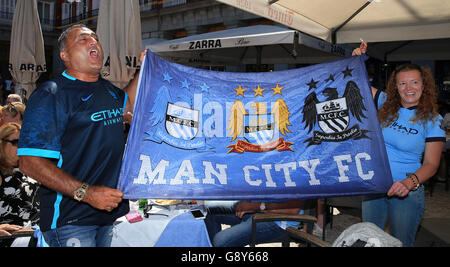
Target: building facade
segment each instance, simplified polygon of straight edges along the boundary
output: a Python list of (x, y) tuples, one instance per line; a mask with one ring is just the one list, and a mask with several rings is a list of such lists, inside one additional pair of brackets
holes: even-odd
[[(224, 4), (211, 0), (140, 0), (143, 47), (147, 45), (165, 40), (169, 40), (204, 33), (260, 24), (274, 25), (274, 22)], [(59, 53), (56, 45), (59, 34), (66, 28), (77, 23), (82, 23), (95, 31), (97, 22), (100, 0), (29, 0), (37, 2), (44, 38), (48, 72), (41, 76), (41, 80), (46, 80), (54, 74), (60, 72), (64, 67), (59, 59)], [(16, 0), (0, 0), (0, 71), (3, 77), (9, 77), (8, 64), (12, 18), (14, 13)], [(240, 69), (234, 69), (231, 71), (252, 71), (252, 66), (241, 66)], [(444, 73), (448, 72), (448, 61), (441, 63), (437, 62), (436, 66), (444, 66)], [(282, 69), (296, 67), (297, 66), (283, 66), (275, 69)], [(262, 70), (273, 69), (273, 66), (263, 66)], [(374, 69), (379, 69), (377, 64)]]
[[(273, 24), (273, 22), (211, 0), (140, 0), (143, 45), (149, 44), (166, 39), (166, 40), (183, 37), (190, 35), (261, 23), (268, 24)], [(40, 79), (45, 80), (52, 76), (52, 74), (60, 72), (63, 67), (62, 63), (59, 59), (59, 54), (57, 50), (57, 39), (62, 30), (76, 23), (83, 23), (95, 31), (100, 2), (102, 0), (30, 0), (37, 3), (44, 39), (48, 73), (42, 75)], [(3, 77), (10, 77), (8, 69), (10, 37), (12, 20), (14, 13), (16, 0), (0, 0), (0, 71)]]

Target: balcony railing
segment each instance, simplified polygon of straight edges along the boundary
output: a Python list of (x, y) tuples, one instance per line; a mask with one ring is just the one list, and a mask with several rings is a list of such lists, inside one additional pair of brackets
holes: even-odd
[(0, 11), (0, 19), (1, 19), (11, 20), (12, 22), (13, 16), (14, 14), (10, 12), (8, 12)]
[[(14, 14), (15, 13), (9, 12), (0, 11), (0, 25), (2, 25), (11, 26)], [(47, 31), (53, 31), (54, 29), (55, 24), (55, 20), (52, 19), (40, 18), (40, 22), (41, 24), (42, 30)]]
[(58, 26), (62, 26), (75, 23), (78, 22), (88, 19), (91, 19), (97, 16), (98, 16), (99, 10), (100, 9), (95, 9), (81, 14), (77, 16), (71, 17), (61, 20), (61, 21)]
[[(93, 20), (98, 16), (99, 10), (100, 9), (97, 9), (86, 12), (79, 15), (63, 19), (59, 21), (54, 19), (44, 18), (40, 18), (41, 26), (44, 31), (52, 31), (60, 27), (62, 27), (79, 22)], [(146, 3), (140, 5), (140, 11), (142, 12), (154, 9), (160, 9), (183, 5), (195, 2), (200, 2), (205, 0), (153, 0)], [(12, 21), (14, 13), (0, 11), (0, 25), (12, 25)]]

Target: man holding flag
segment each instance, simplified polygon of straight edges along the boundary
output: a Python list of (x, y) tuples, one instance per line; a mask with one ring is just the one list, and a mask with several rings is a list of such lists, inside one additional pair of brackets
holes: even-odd
[(42, 183), (40, 194), (41, 206), (40, 227), (48, 244), (52, 246), (109, 246), (112, 238), (111, 232), (113, 221), (129, 212), (129, 201), (123, 201), (123, 193), (116, 188), (124, 148), (123, 111), (126, 105), (132, 107), (134, 103), (138, 74), (123, 91), (100, 77), (100, 72), (103, 62), (103, 50), (96, 34), (82, 24), (72, 26), (63, 32), (58, 41), (60, 56), (67, 68), (64, 72), (37, 88), (31, 96), (27, 105), (19, 143), (18, 154), (20, 158), (20, 167), (23, 172)]

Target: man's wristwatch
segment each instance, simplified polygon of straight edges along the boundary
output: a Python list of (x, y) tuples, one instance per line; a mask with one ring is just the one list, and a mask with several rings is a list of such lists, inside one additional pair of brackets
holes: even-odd
[(266, 206), (264, 202), (263, 201), (260, 205), (260, 210), (263, 211), (266, 209)]
[(74, 196), (73, 196), (75, 200), (80, 201), (84, 199), (86, 195), (87, 190), (89, 186), (88, 184), (84, 183), (79, 187), (79, 188), (74, 191)]

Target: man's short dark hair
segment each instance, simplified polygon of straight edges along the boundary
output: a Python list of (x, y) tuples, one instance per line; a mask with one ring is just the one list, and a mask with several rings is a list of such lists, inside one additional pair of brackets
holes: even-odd
[(66, 40), (69, 33), (72, 29), (79, 28), (87, 28), (87, 26), (83, 24), (76, 24), (64, 30), (61, 34), (58, 39), (58, 47), (60, 52), (64, 51), (66, 47)]

